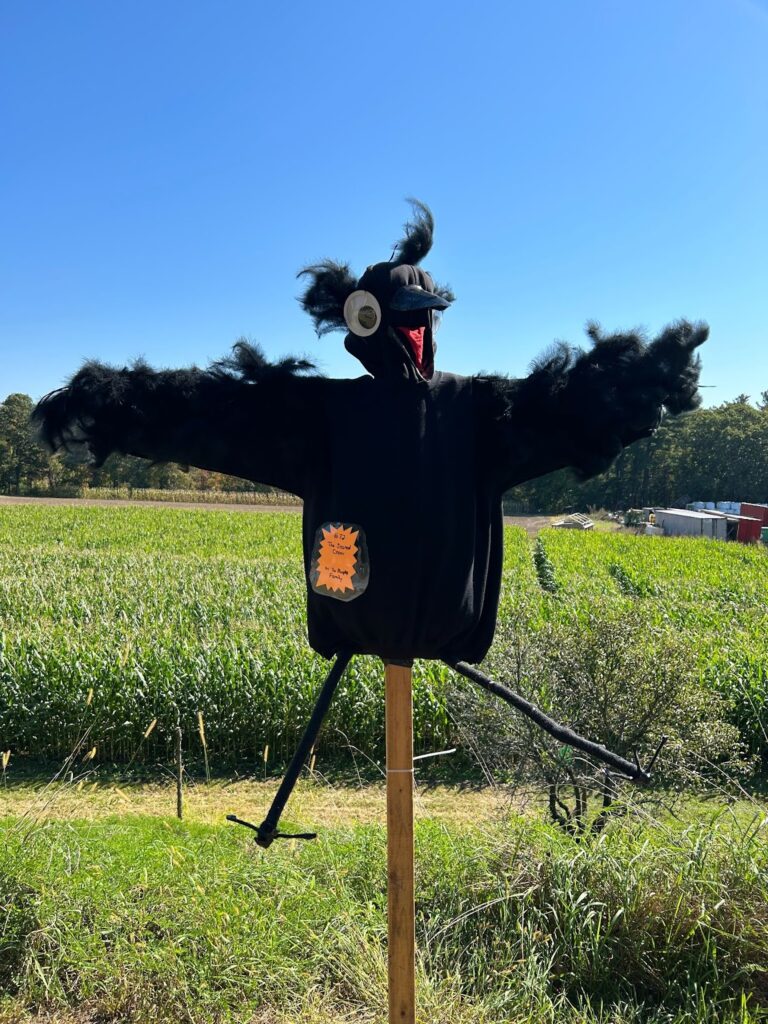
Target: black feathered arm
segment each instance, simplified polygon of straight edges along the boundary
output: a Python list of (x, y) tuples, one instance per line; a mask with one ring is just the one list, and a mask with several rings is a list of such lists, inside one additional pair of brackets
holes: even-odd
[(700, 363), (694, 351), (708, 338), (708, 326), (681, 321), (669, 326), (649, 344), (638, 332), (604, 335), (596, 324), (587, 328), (594, 346), (586, 352), (561, 344), (535, 364), (529, 377), (517, 380), (494, 377), (478, 379), (487, 406), (483, 420), (490, 425), (486, 454), (504, 489), (563, 467), (571, 467), (583, 478), (603, 472), (627, 445), (654, 432), (665, 410), (674, 415), (699, 406), (698, 382)]
[(32, 415), (43, 441), (52, 449), (86, 445), (99, 465), (113, 452), (144, 457), (157, 462), (171, 461), (246, 478), (302, 495), (308, 474), (318, 462), (315, 447), (321, 434), (319, 391), (323, 378), (299, 376), (313, 365), (293, 358), (271, 365), (259, 349), (240, 341), (229, 358), (213, 364), (209, 369), (153, 370), (142, 362), (120, 369), (88, 361), (65, 386), (42, 399)]

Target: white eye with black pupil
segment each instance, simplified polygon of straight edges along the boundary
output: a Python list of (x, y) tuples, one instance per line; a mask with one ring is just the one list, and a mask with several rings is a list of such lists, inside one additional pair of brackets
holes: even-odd
[(363, 290), (357, 290), (347, 297), (344, 307), (344, 319), (350, 331), (360, 337), (366, 337), (372, 335), (380, 326), (382, 318), (381, 309), (378, 301), (373, 294)]

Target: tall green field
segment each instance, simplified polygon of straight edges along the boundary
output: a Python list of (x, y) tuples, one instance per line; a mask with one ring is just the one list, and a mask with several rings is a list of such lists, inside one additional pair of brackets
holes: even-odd
[(582, 619), (595, 610), (639, 609), (650, 625), (670, 627), (685, 641), (697, 666), (702, 687), (717, 690), (732, 702), (734, 719), (751, 754), (768, 754), (768, 548), (694, 538), (664, 538), (548, 530), (541, 536), (540, 545), (552, 566), (557, 596), (547, 598), (549, 615)]
[[(306, 643), (299, 515), (149, 508), (77, 508), (16, 506), (0, 508), (0, 749), (45, 759), (61, 758), (85, 735), (98, 760), (167, 760), (178, 711), (188, 748), (197, 750), (197, 712), (203, 714), (212, 763), (259, 763), (268, 745), (270, 763), (289, 756), (328, 666)], [(535, 630), (555, 618), (587, 622), (595, 612), (638, 608), (651, 624), (665, 622), (687, 638), (704, 686), (716, 688), (733, 699), (733, 713), (752, 752), (764, 752), (768, 687), (768, 557), (763, 549), (705, 541), (548, 531), (534, 545), (522, 530), (507, 529), (500, 620)], [(373, 756), (381, 753), (383, 737), (382, 671), (375, 658), (357, 658), (343, 680), (322, 739), (325, 753), (353, 746)], [(415, 670), (416, 743), (420, 750), (440, 748), (455, 739), (455, 727), (445, 700), (447, 669), (438, 663), (417, 663)]]

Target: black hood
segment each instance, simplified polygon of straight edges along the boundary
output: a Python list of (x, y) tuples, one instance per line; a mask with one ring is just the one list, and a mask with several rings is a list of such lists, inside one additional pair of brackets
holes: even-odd
[(404, 235), (397, 244), (391, 260), (370, 266), (358, 280), (348, 264), (326, 259), (303, 268), (299, 273), (299, 277), (308, 277), (310, 282), (300, 300), (303, 308), (312, 318), (318, 335), (341, 329), (347, 331), (345, 346), (373, 376), (420, 381), (433, 377), (436, 347), (434, 338), (437, 312), (447, 308), (454, 298), (450, 289), (436, 285), (431, 276), (417, 266), (430, 251), (434, 228), (434, 220), (428, 206), (416, 200), (411, 200), (413, 219), (404, 225)]
[[(431, 379), (434, 372), (436, 345), (434, 336), (436, 324), (434, 313), (448, 307), (448, 300), (435, 291), (434, 281), (426, 271), (415, 266), (384, 262), (369, 267), (357, 283), (356, 290), (369, 293), (378, 301), (381, 313), (381, 321), (374, 333), (361, 337), (350, 330), (345, 339), (345, 347), (375, 377), (395, 377), (418, 381)], [(399, 328), (416, 329), (424, 327), (422, 357), (420, 367), (407, 336)]]

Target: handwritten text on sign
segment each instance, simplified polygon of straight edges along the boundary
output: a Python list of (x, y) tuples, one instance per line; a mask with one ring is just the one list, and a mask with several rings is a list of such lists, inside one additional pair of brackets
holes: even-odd
[(315, 592), (347, 600), (357, 597), (367, 587), (368, 573), (367, 551), (362, 528), (342, 523), (325, 523), (317, 530), (311, 568), (311, 583)]

